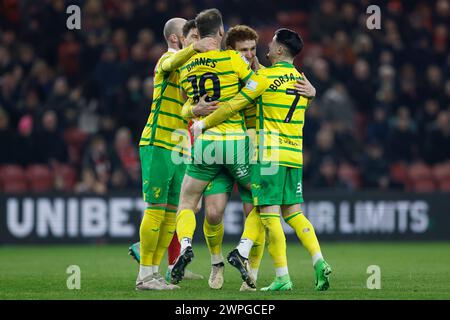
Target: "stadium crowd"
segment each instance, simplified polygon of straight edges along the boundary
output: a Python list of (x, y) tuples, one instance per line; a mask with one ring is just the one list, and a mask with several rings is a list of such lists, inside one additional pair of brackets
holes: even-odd
[(0, 3), (0, 190), (12, 192), (56, 190), (104, 194), (109, 191), (140, 188), (139, 137), (147, 119), (152, 98), (152, 74), (157, 60), (166, 50), (162, 36), (163, 25), (170, 17), (179, 16), (190, 20), (203, 8), (216, 7), (222, 11), (227, 27), (239, 24), (247, 24), (255, 28), (260, 36), (258, 54), (260, 62), (266, 66), (265, 53), (273, 31), (283, 26), (299, 31), (305, 41), (305, 49), (295, 63), (317, 89), (317, 94), (307, 113), (304, 131), (304, 185), (306, 190), (328, 188), (347, 190), (388, 189), (427, 191), (439, 190), (450, 191), (450, 56), (448, 48), (449, 39), (450, 1), (377, 1), (381, 8), (381, 30), (371, 30), (366, 27), (368, 1), (304, 1), (172, 0), (99, 0), (69, 1), (82, 7), (81, 30), (67, 30), (66, 25), (68, 3), (63, 0), (33, 1), (7, 0)]

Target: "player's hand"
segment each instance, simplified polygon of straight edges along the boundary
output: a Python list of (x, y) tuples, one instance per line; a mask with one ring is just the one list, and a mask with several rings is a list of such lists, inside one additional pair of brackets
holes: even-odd
[(204, 127), (205, 128), (203, 120), (198, 120), (200, 121), (194, 120), (193, 123), (190, 128), (190, 129), (195, 141), (199, 137), (203, 131)]
[(218, 44), (217, 40), (211, 37), (205, 37), (196, 42), (193, 47), (195, 51), (200, 52), (205, 52), (217, 49), (218, 48)]
[(314, 98), (316, 94), (316, 90), (315, 88), (309, 81), (304, 74), (303, 72), (302, 74), (303, 80), (297, 80), (297, 81), (294, 85), (295, 89), (297, 90), (299, 94), (310, 99)]
[(253, 61), (251, 65), (251, 69), (256, 72), (257, 71), (261, 68), (259, 61), (256, 55), (255, 55), (253, 59)]
[(193, 107), (192, 111), (195, 116), (204, 116), (208, 115), (213, 112), (218, 108), (219, 101), (206, 102), (205, 98), (206, 100), (207, 95), (205, 93), (200, 99), (196, 106)]

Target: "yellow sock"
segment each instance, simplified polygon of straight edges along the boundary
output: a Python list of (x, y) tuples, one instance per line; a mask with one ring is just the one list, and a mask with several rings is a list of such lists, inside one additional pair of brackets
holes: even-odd
[(185, 238), (189, 238), (191, 241), (196, 227), (196, 220), (194, 211), (190, 209), (182, 209), (178, 214), (176, 218), (176, 230), (178, 238), (180, 242)]
[(158, 243), (155, 251), (153, 257), (153, 266), (159, 266), (164, 255), (167, 249), (171, 242), (175, 232), (176, 226), (176, 210), (166, 209), (165, 217), (161, 224), (159, 235)]
[(264, 227), (261, 221), (261, 219), (259, 215), (258, 208), (254, 207), (251, 211), (246, 219), (244, 226), (244, 230), (242, 235), (241, 238), (244, 239), (249, 239), (255, 243), (262, 232), (263, 234), (264, 232)]
[(206, 242), (211, 256), (216, 256), (222, 254), (222, 245), (224, 233), (224, 225), (222, 220), (218, 225), (213, 225), (208, 222), (206, 218), (204, 220), (203, 229), (205, 237)]
[(140, 227), (140, 253), (141, 259), (140, 264), (146, 266), (153, 266), (153, 258), (158, 242), (161, 224), (164, 218), (165, 212), (165, 208), (155, 206), (151, 206), (146, 208)]
[[(256, 273), (259, 268), (263, 256), (265, 245), (265, 232), (264, 229), (261, 233), (260, 231), (258, 238), (255, 240), (253, 245), (250, 251), (249, 258), (249, 263), (252, 270)], [(256, 279), (256, 274), (254, 274), (254, 278)]]
[(321, 252), (320, 246), (317, 238), (315, 232), (314, 228), (308, 219), (303, 215), (302, 211), (298, 211), (290, 214), (284, 218), (285, 222), (289, 224), (295, 231), (299, 239), (305, 248), (309, 253), (312, 257), (317, 254)]
[(268, 233), (268, 249), (274, 263), (275, 268), (287, 268), (286, 245), (286, 240), (284, 232), (281, 224), (280, 217), (279, 213), (260, 213), (261, 221)]

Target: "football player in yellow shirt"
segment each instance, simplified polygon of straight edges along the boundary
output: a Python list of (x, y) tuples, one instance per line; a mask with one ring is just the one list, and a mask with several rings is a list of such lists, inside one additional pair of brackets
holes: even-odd
[(144, 129), (139, 143), (143, 185), (143, 197), (147, 205), (140, 227), (140, 265), (139, 272), (136, 282), (136, 290), (169, 290), (178, 288), (178, 286), (167, 284), (159, 272), (159, 265), (175, 231), (175, 218), (182, 179), (184, 175), (185, 164), (173, 162), (172, 154), (176, 153), (181, 157), (189, 155), (189, 136), (187, 130), (187, 122), (181, 116), (181, 108), (184, 103), (179, 84), (179, 73), (177, 69), (191, 57), (198, 52), (204, 52), (217, 46), (217, 40), (207, 37), (181, 50), (182, 29), (187, 20), (180, 18), (173, 18), (166, 22), (164, 29), (164, 36), (168, 46), (168, 51), (159, 60), (155, 68), (153, 100), (150, 115)]
[[(224, 281), (224, 259), (222, 253), (222, 244), (224, 233), (224, 228), (223, 217), (229, 196), (233, 189), (235, 182), (227, 170), (223, 169), (207, 186), (203, 194), (205, 201), (205, 217), (203, 225), (204, 236), (211, 256), (211, 270), (208, 282), (210, 288), (215, 289), (221, 289)], [(238, 51), (249, 63), (253, 71), (256, 71), (262, 67), (259, 63), (256, 54), (256, 49), (258, 38), (256, 31), (248, 26), (242, 25), (237, 25), (228, 30), (225, 37), (225, 48)], [(254, 244), (250, 252), (249, 263), (251, 272), (256, 282), (259, 267), (264, 250), (265, 233), (261, 233), (260, 237)], [(256, 109), (253, 105), (244, 110), (245, 125), (251, 142), (255, 137)], [(243, 204), (244, 213), (247, 217), (253, 208), (253, 202), (250, 191), (238, 184), (238, 189)], [(252, 291), (256, 290), (243, 282), (240, 291)], [(193, 114), (187, 107), (182, 113), (190, 119)]]
[[(302, 131), (308, 99), (301, 95), (294, 87), (295, 82), (303, 77), (293, 65), (293, 60), (303, 47), (303, 41), (296, 32), (286, 29), (279, 29), (270, 43), (268, 57), (273, 65), (258, 72), (267, 78), (267, 88), (257, 101), (256, 125), (257, 129), (257, 161), (252, 167), (252, 176), (251, 181), (253, 202), (259, 209), (260, 220), (257, 219), (258, 213), (253, 211), (247, 219), (240, 243), (228, 256), (228, 261), (238, 268), (241, 274), (248, 272), (245, 268), (249, 250), (258, 236), (265, 228), (269, 232), (269, 251), (274, 261), (276, 274), (275, 280), (267, 287), (261, 289), (267, 291), (291, 290), (292, 286), (287, 267), (285, 236), (280, 223), (280, 214), (291, 227), (293, 227), (303, 244), (312, 256), (317, 290), (327, 290), (329, 286), (330, 267), (323, 258), (313, 226), (302, 213), (300, 205), (303, 201), (302, 192)], [(222, 105), (219, 109), (195, 124), (194, 131), (207, 129), (216, 126), (238, 112), (249, 103), (240, 95)], [(236, 261), (245, 263), (236, 264)], [(302, 83), (308, 81), (303, 79)]]
[[(182, 33), (183, 35), (181, 39), (184, 49), (190, 45), (199, 40), (198, 32), (194, 20), (188, 20), (184, 25), (182, 29)], [(175, 232), (168, 248), (168, 266), (165, 278), (167, 282), (170, 282), (170, 272), (176, 259), (179, 255), (180, 249), (179, 242)], [(129, 247), (129, 253), (140, 265), (140, 242), (136, 242)], [(203, 276), (195, 273), (189, 270), (186, 270), (185, 278), (194, 280), (199, 279), (203, 279)], [(197, 113), (202, 113), (208, 114), (218, 107), (212, 107), (206, 106), (206, 108), (197, 108), (195, 109)], [(160, 248), (166, 242), (161, 240), (160, 244)], [(168, 231), (167, 235), (170, 237), (171, 235), (170, 230), (166, 230)], [(197, 211), (199, 211), (201, 206), (201, 202), (199, 202), (200, 207), (197, 207)], [(164, 235), (160, 233), (159, 237), (164, 237)]]
[[(246, 138), (244, 114), (237, 113), (219, 125), (204, 132), (195, 142), (193, 150), (193, 162), (188, 164), (182, 186), (177, 216), (177, 233), (180, 240), (181, 252), (172, 270), (172, 283), (177, 283), (182, 280), (186, 266), (190, 263), (193, 257), (192, 240), (196, 225), (196, 220), (194, 211), (197, 203), (206, 187), (222, 169), (226, 169), (231, 176), (242, 186), (250, 187), (249, 156), (249, 142)], [(197, 103), (204, 95), (206, 101), (226, 101), (237, 95), (245, 94), (250, 101), (261, 94), (265, 87), (265, 78), (257, 76), (237, 51), (229, 50), (221, 51), (219, 45), (215, 49), (207, 52), (195, 55), (180, 68), (180, 83), (192, 103)], [(216, 9), (210, 9), (200, 12), (195, 19), (200, 38), (213, 37), (220, 43), (224, 34), (222, 19), (220, 12)], [(247, 92), (239, 91), (241, 84), (246, 86)]]

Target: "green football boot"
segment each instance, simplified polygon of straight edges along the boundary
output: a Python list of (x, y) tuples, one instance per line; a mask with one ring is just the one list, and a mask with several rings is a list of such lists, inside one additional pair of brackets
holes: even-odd
[(315, 289), (318, 291), (326, 291), (329, 287), (329, 277), (332, 272), (332, 270), (330, 266), (325, 260), (321, 259), (314, 265), (315, 273)]
[(171, 270), (172, 270), (171, 268), (167, 268), (165, 276), (165, 279), (169, 284), (171, 280)]
[(140, 242), (136, 242), (129, 247), (128, 252), (129, 250), (129, 255), (133, 257), (137, 262), (138, 263), (140, 263)]
[(274, 281), (267, 287), (261, 288), (261, 291), (283, 291), (292, 290), (293, 286), (293, 284), (291, 280), (290, 279), (289, 275), (285, 275), (280, 277), (276, 277)]

